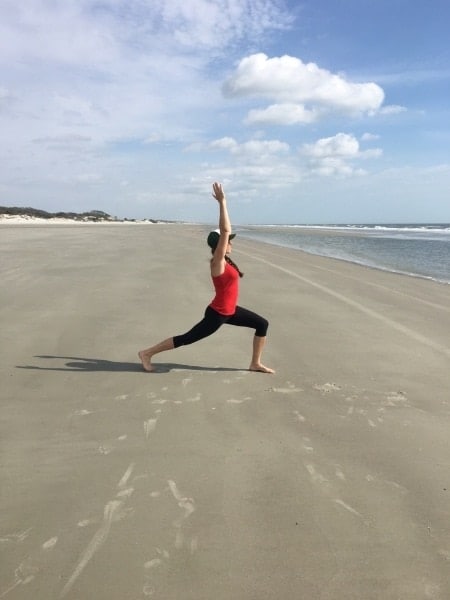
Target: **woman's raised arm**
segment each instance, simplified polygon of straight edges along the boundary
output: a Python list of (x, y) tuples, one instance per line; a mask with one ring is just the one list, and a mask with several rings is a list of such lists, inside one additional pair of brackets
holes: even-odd
[(225, 267), (225, 257), (229, 241), (229, 237), (232, 231), (231, 224), (228, 213), (225, 193), (221, 184), (216, 182), (213, 185), (213, 190), (212, 194), (219, 204), (219, 227), (220, 235), (218, 243), (213, 255), (212, 268), (214, 271), (213, 275), (220, 274), (222, 273)]

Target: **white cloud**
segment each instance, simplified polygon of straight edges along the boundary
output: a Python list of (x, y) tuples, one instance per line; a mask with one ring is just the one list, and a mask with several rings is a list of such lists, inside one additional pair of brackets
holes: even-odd
[[(33, 139), (53, 138), (74, 133), (92, 138), (92, 144), (105, 156), (105, 148), (111, 141), (139, 139), (148, 145), (158, 140), (184, 142), (199, 138), (204, 125), (201, 118), (213, 106), (217, 110), (223, 101), (214, 70), (208, 71), (209, 63), (218, 58), (229, 57), (237, 48), (237, 44), (270, 30), (289, 27), (290, 16), (280, 8), (280, 0), (125, 0), (68, 0), (56, 3), (52, 0), (2, 0), (0, 11), (1, 69), (0, 112), (2, 136), (19, 158), (28, 155), (24, 147)], [(40, 155), (39, 160), (44, 163), (45, 155)]]
[(379, 139), (380, 136), (376, 134), (371, 134), (373, 133), (365, 132), (361, 137), (361, 141), (373, 141)]
[(383, 154), (383, 150), (379, 148), (373, 148), (375, 149), (370, 149), (359, 153), (358, 158), (365, 159), (378, 158), (382, 156)]
[(234, 138), (226, 137), (211, 142), (210, 147), (213, 149), (218, 149), (227, 150), (232, 154), (260, 160), (282, 153), (287, 153), (289, 150), (289, 146), (287, 143), (276, 140), (251, 140), (239, 144)]
[(353, 160), (376, 158), (382, 155), (381, 149), (373, 149), (361, 152), (358, 140), (352, 135), (343, 133), (339, 133), (333, 137), (323, 138), (318, 140), (312, 144), (304, 144), (300, 151), (309, 161), (309, 168), (315, 173), (326, 176), (335, 175), (346, 176), (365, 173), (360, 169), (355, 169), (352, 164)]
[(291, 125), (299, 123), (309, 124), (317, 120), (320, 113), (317, 109), (308, 110), (302, 104), (284, 103), (282, 104), (275, 104), (270, 106), (265, 109), (254, 109), (250, 110), (245, 121), (248, 124), (268, 124)]
[(213, 149), (220, 149), (233, 151), (235, 149), (239, 146), (237, 142), (233, 138), (229, 137), (222, 137), (224, 138), (217, 139), (210, 143), (210, 147)]
[(359, 143), (355, 137), (348, 134), (340, 133), (335, 136), (320, 139), (313, 144), (305, 144), (303, 147), (303, 153), (314, 158), (334, 157), (338, 156), (345, 157), (353, 157), (357, 155), (359, 151)]
[(383, 107), (380, 109), (380, 113), (384, 115), (395, 115), (407, 111), (406, 107), (405, 107), (398, 105), (390, 105)]
[(44, 60), (56, 63), (87, 66), (97, 69), (132, 56), (168, 54), (181, 47), (186, 51), (212, 50), (222, 54), (228, 46), (243, 38), (257, 37), (267, 30), (290, 27), (291, 19), (279, 6), (277, 0), (104, 0), (68, 0), (56, 3), (52, 0), (3, 0), (0, 27), (3, 60), (8, 61), (16, 58), (35, 61)]
[(160, 6), (163, 26), (169, 24), (176, 40), (186, 47), (198, 47), (219, 49), (233, 41), (245, 38), (256, 38), (268, 29), (282, 29), (288, 27), (291, 22), (290, 18), (278, 8), (277, 3), (269, 0), (169, 0), (160, 0)]
[(83, 1), (67, 0), (63, 3), (55, 3), (48, 0), (22, 0), (19, 4), (10, 0), (5, 0), (2, 4), (3, 18), (0, 22), (0, 39), (2, 39), (2, 61), (7, 62), (18, 59), (24, 62), (31, 61), (35, 64), (42, 60), (59, 63), (98, 65), (113, 60), (116, 56), (117, 45), (110, 25), (103, 19), (93, 19), (89, 9), (89, 2)]
[(327, 177), (334, 176), (347, 176), (362, 175), (366, 172), (360, 169), (355, 169), (343, 160), (337, 157), (324, 157), (324, 158), (312, 165), (311, 166), (311, 171), (316, 174)]
[[(321, 68), (314, 63), (304, 63), (301, 59), (287, 55), (271, 58), (261, 52), (244, 58), (239, 63), (234, 73), (224, 84), (223, 91), (226, 96), (237, 98), (246, 96), (268, 98), (277, 102), (311, 106), (312, 110), (319, 108), (335, 111), (370, 114), (379, 110), (384, 100), (384, 93), (381, 87), (372, 82), (362, 83), (352, 83), (341, 76)], [(284, 119), (281, 111), (279, 123)]]

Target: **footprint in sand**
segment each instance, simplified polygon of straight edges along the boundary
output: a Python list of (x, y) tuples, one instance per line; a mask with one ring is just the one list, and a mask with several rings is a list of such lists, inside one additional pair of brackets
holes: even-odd
[(341, 466), (336, 465), (335, 470), (336, 477), (343, 481), (347, 480), (346, 479), (345, 475), (340, 467)]
[(194, 396), (186, 399), (187, 402), (196, 402), (200, 401), (201, 397), (201, 393), (199, 392)]
[(301, 423), (305, 422), (306, 420), (304, 416), (299, 413), (299, 411), (294, 411), (294, 413), (293, 413), (295, 416), (297, 421)]
[(154, 568), (162, 564), (162, 560), (159, 558), (155, 558), (149, 561), (148, 561), (144, 564), (144, 568), (147, 570)]
[(5, 590), (0, 594), (0, 598), (2, 598), (8, 594), (13, 590), (20, 585), (26, 585), (34, 580), (35, 576), (39, 573), (39, 568), (29, 559), (27, 559), (17, 567), (14, 572), (14, 582)]
[(197, 549), (198, 541), (196, 537), (191, 538), (190, 544), (186, 544), (185, 534), (183, 530), (186, 521), (195, 510), (195, 501), (191, 498), (183, 497), (178, 488), (176, 483), (172, 480), (168, 480), (169, 488), (179, 507), (183, 510), (183, 514), (172, 523), (175, 529), (175, 549), (180, 550), (187, 545), (192, 553)]
[(0, 538), (0, 542), (13, 542), (20, 543), (26, 539), (29, 535), (33, 528), (29, 528), (21, 532), (16, 533), (8, 534)]
[(286, 394), (291, 394), (296, 393), (303, 392), (303, 390), (304, 389), (293, 386), (289, 387), (283, 387), (277, 388), (271, 387), (266, 391), (272, 392)]
[(306, 437), (303, 437), (302, 440), (302, 446), (305, 451), (309, 454), (311, 454), (314, 452), (314, 448), (310, 445), (311, 441), (310, 438)]
[(149, 438), (150, 434), (151, 433), (155, 430), (156, 426), (157, 420), (156, 418), (152, 418), (147, 420), (144, 422), (144, 430), (146, 438), (147, 439)]
[(312, 387), (320, 392), (326, 394), (331, 392), (334, 391), (338, 391), (342, 388), (340, 386), (334, 383), (326, 383), (324, 384), (316, 384)]
[(14, 571), (14, 577), (8, 588), (0, 592), (0, 598), (3, 598), (17, 587), (22, 585), (26, 585), (33, 581), (38, 574), (42, 572), (44, 568), (48, 566), (48, 559), (45, 555), (52, 550), (58, 541), (58, 537), (55, 536), (49, 539), (41, 545), (41, 549), (46, 553), (44, 555), (40, 552), (24, 560)]
[(134, 493), (134, 489), (133, 487), (129, 487), (131, 488), (124, 489), (118, 492), (117, 495), (118, 498), (128, 498)]
[(44, 550), (48, 550), (54, 547), (56, 544), (58, 540), (58, 537), (53, 537), (51, 538), (42, 544), (42, 549)]
[(86, 409), (79, 409), (81, 410), (77, 410), (72, 413), (72, 416), (85, 416), (93, 413), (94, 412)]
[(162, 568), (170, 557), (169, 553), (165, 550), (161, 550), (156, 547), (156, 551), (159, 556), (148, 561), (144, 565), (144, 583), (142, 591), (144, 596), (150, 597), (154, 596), (155, 590), (155, 578), (157, 582), (158, 571)]
[(355, 509), (346, 503), (342, 500), (338, 498), (334, 500), (334, 502), (342, 507), (346, 510), (354, 515), (359, 517), (362, 518), (362, 515)]
[(408, 406), (408, 401), (406, 393), (402, 391), (396, 391), (387, 393), (386, 399), (384, 403), (385, 406), (395, 407), (402, 406)]
[(80, 520), (77, 525), (78, 527), (82, 528), (86, 527), (90, 525), (96, 524), (98, 523), (98, 519), (82, 519), (84, 520)]
[(310, 464), (306, 464), (305, 466), (311, 478), (314, 483), (322, 484), (326, 484), (329, 482), (328, 481), (321, 473), (317, 471), (314, 465)]

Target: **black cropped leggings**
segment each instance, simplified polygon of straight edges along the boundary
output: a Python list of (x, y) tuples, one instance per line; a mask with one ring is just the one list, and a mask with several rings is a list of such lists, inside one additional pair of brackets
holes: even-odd
[(225, 323), (232, 325), (243, 327), (254, 328), (256, 336), (262, 337), (266, 336), (269, 323), (266, 319), (255, 313), (247, 309), (237, 306), (234, 315), (223, 315), (208, 306), (205, 311), (204, 318), (185, 334), (172, 337), (175, 349), (180, 346), (191, 344), (204, 338), (209, 336), (219, 329)]

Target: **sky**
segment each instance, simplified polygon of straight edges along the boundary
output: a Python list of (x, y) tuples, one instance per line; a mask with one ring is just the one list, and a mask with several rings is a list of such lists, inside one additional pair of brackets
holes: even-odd
[(147, 218), (212, 223), (217, 219), (217, 203), (210, 194), (213, 181), (223, 182), (231, 218), (234, 224), (285, 223), (300, 224), (450, 222), (450, 3), (445, 0), (121, 0), (1, 0), (0, 7), (0, 205), (35, 207), (53, 212), (101, 210), (120, 218)]

